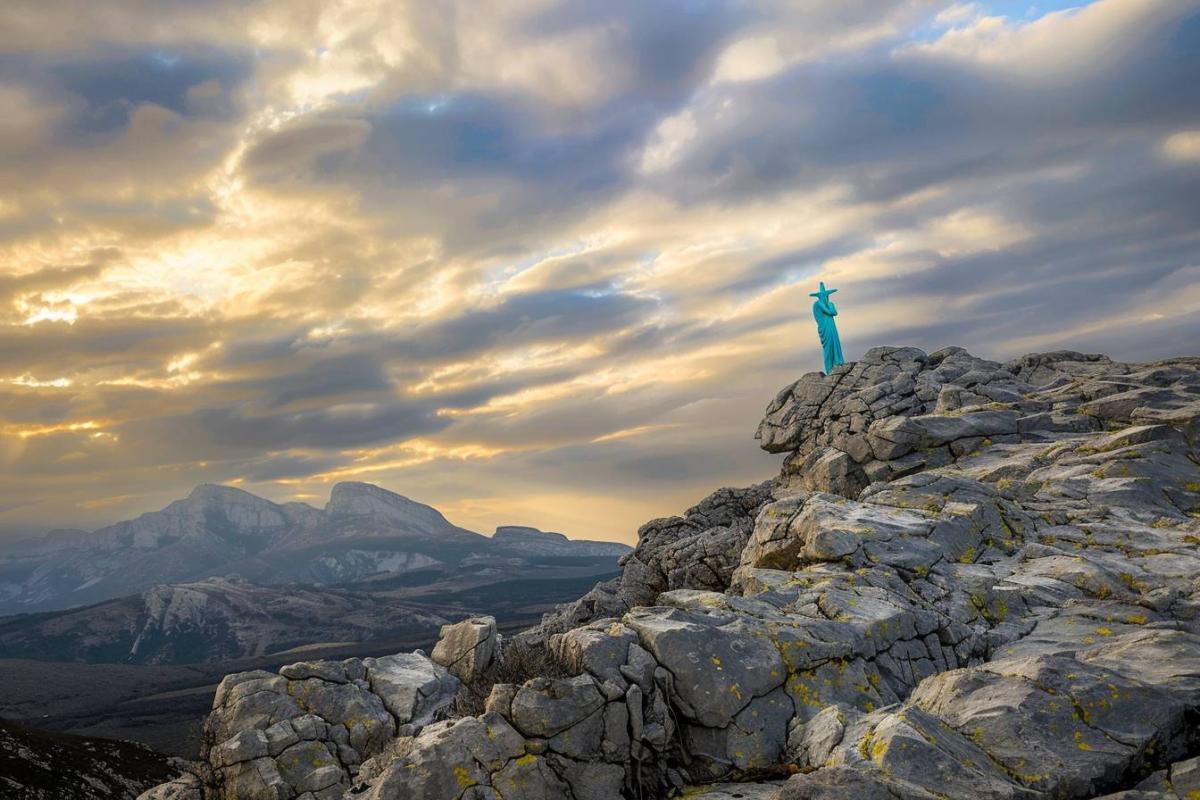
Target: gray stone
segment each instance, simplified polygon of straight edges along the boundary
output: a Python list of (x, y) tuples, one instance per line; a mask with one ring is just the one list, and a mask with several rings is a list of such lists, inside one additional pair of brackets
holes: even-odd
[(260, 730), (247, 730), (239, 733), (216, 746), (209, 755), (211, 763), (217, 767), (226, 767), (241, 762), (250, 761), (268, 755), (268, 741), (266, 735)]
[(775, 800), (782, 786), (782, 782), (765, 782), (761, 783), (723, 783), (700, 786), (690, 786), (685, 788), (681, 796), (693, 800)]
[(318, 791), (332, 786), (349, 783), (347, 774), (325, 743), (314, 741), (304, 741), (296, 744), (281, 753), (274, 761), (279, 773), (295, 792)]
[(772, 481), (743, 489), (722, 488), (685, 512), (683, 516), (652, 520), (639, 529), (637, 550), (622, 561), (622, 575), (617, 579), (599, 584), (577, 601), (562, 606), (547, 615), (536, 629), (520, 634), (524, 640), (543, 643), (551, 634), (562, 633), (601, 618), (619, 618), (633, 608), (653, 604), (659, 593), (672, 589), (691, 588), (722, 591), (728, 587), (758, 510), (772, 499)]
[(767, 768), (781, 762), (786, 749), (787, 739), (787, 727), (794, 714), (794, 706), (792, 700), (784, 689), (781, 687), (764, 696), (753, 699), (735, 718), (729, 732), (727, 743), (727, 756), (736, 769), (748, 772)]
[(383, 703), (399, 724), (413, 723), (426, 724), (445, 711), (453, 702), (459, 683), (446, 668), (417, 653), (410, 653), (365, 659), (366, 676), (372, 691), (382, 699)]
[(594, 679), (586, 675), (571, 678), (553, 679), (537, 678), (528, 682), (518, 690), (512, 702), (512, 722), (525, 736), (552, 737), (583, 721), (601, 708), (604, 702)]
[(789, 489), (797, 489), (809, 492), (825, 492), (852, 499), (856, 498), (869, 483), (867, 476), (857, 460), (848, 453), (834, 447), (826, 447), (806, 453), (801, 459), (791, 458), (785, 461), (782, 478), (784, 485)]
[(487, 670), (496, 658), (499, 651), (500, 639), (493, 616), (471, 618), (458, 623), (443, 626), (431, 656), (432, 661), (445, 667), (457, 678), (470, 682)]
[(512, 703), (520, 687), (514, 684), (503, 684), (499, 683), (493, 685), (485, 704), (486, 711), (498, 713), (506, 717), (510, 716)]
[(562, 662), (578, 672), (586, 671), (600, 681), (615, 681), (623, 687), (626, 681), (619, 668), (627, 663), (630, 647), (638, 642), (637, 634), (615, 620), (600, 620), (560, 635), (551, 636), (549, 641), (551, 649)]
[(672, 609), (654, 609), (637, 610), (626, 616), (625, 623), (639, 634), (642, 644), (674, 678), (673, 697), (682, 713), (709, 727), (725, 727), (754, 698), (764, 695), (784, 683), (786, 673), (781, 656), (769, 640), (759, 632), (743, 628), (737, 620)]
[(283, 720), (269, 727), (263, 732), (267, 742), (269, 755), (273, 757), (278, 756), (280, 752), (301, 740), (293, 726), (291, 720)]
[(595, 762), (583, 762), (566, 760), (562, 762), (559, 770), (568, 785), (575, 800), (614, 800), (621, 797), (625, 779), (625, 770), (618, 765)]
[(494, 788), (499, 796), (505, 798), (519, 798), (531, 800), (560, 800), (571, 795), (569, 785), (555, 773), (543, 756), (527, 756), (509, 762), (494, 775), (492, 779)]
[[(414, 797), (432, 800), (454, 800), (471, 788), (491, 785), (505, 797), (541, 797), (549, 777), (543, 773), (543, 759), (524, 755), (525, 747), (521, 736), (499, 715), (486, 714), (481, 717), (436, 723), (427, 727), (398, 754), (361, 794), (364, 800), (409, 800)], [(504, 793), (504, 789), (518, 786), (524, 781), (530, 795)], [(507, 766), (511, 768), (502, 775), (504, 780), (493, 780), (492, 775), (501, 773)]]
[(790, 755), (795, 763), (802, 768), (815, 769), (824, 766), (834, 748), (841, 742), (845, 732), (845, 714), (838, 706), (830, 705), (798, 728), (797, 733), (789, 738), (795, 740), (795, 745), (789, 744)]
[(203, 784), (197, 776), (189, 773), (185, 773), (179, 777), (145, 791), (137, 796), (136, 800), (203, 800)]

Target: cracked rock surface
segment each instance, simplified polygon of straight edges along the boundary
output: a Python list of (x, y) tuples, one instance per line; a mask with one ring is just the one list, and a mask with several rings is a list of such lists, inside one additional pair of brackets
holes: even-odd
[(471, 618), (455, 624), (446, 625), (441, 628), (439, 639), (430, 657), (433, 661), (447, 668), (450, 673), (465, 681), (471, 681), (486, 671), (498, 657), (501, 645), (501, 639), (494, 617), (487, 616)]
[(259, 798), (325, 800), (341, 798), (366, 760), (380, 752), (399, 735), (413, 732), (445, 712), (458, 690), (458, 680), (419, 652), (375, 658), (294, 663), (275, 673), (256, 671), (228, 675), (217, 688), (213, 709), (205, 724), (205, 739), (208, 744), (200, 773), (207, 779), (171, 787), (172, 794), (163, 788), (148, 798), (185, 798), (198, 795), (225, 800), (255, 800)]
[[(209, 721), (215, 740), (206, 757), (219, 782), (211, 797), (466, 800), (662, 798), (793, 800), (1071, 799), (1180, 800), (1200, 794), (1200, 359), (1133, 364), (1071, 352), (1033, 354), (1000, 365), (952, 348), (929, 355), (913, 348), (876, 348), (854, 363), (801, 377), (772, 401), (757, 434), (765, 450), (786, 455), (778, 479), (745, 489), (722, 489), (682, 515), (645, 524), (620, 576), (550, 614), (517, 641), (549, 650), (569, 675), (495, 686), (482, 716), (436, 721), (453, 694), (454, 677), (431, 661), (310, 663), (226, 678)], [(446, 631), (437, 661), (503, 658), (504, 649), (488, 651), (486, 624)]]

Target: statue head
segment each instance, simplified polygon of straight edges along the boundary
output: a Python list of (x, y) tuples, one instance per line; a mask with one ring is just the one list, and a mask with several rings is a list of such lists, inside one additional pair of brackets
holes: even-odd
[(824, 282), (820, 281), (820, 288), (818, 292), (810, 293), (810, 296), (819, 298), (820, 301), (827, 302), (829, 298), (829, 295), (839, 290), (835, 289), (826, 289)]

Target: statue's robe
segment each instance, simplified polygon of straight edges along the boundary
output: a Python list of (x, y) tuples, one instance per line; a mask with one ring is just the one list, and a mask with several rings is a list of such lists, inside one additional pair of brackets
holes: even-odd
[(825, 373), (829, 374), (834, 367), (844, 363), (841, 345), (835, 319), (837, 312), (836, 308), (832, 301), (818, 299), (813, 305), (813, 314), (817, 325), (819, 336), (823, 351)]

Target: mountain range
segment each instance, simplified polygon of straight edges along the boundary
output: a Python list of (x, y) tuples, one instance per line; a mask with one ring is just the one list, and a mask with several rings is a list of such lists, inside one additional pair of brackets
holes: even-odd
[(91, 532), (70, 530), (50, 532), (42, 538), (11, 547), (0, 559), (0, 614), (62, 610), (138, 594), (162, 584), (195, 584), (210, 578), (236, 577), (258, 585), (301, 584), (316, 586), (384, 585), (380, 582), (420, 570), (428, 584), (440, 577), (460, 578), (469, 572), (500, 575), (499, 566), (518, 566), (533, 558), (601, 560), (605, 569), (616, 569), (616, 559), (631, 549), (618, 543), (570, 540), (561, 535), (524, 527), (501, 527), (492, 538), (451, 524), (437, 509), (368, 483), (348, 482), (335, 485), (323, 510), (298, 502), (278, 504), (237, 488), (205, 484), (162, 509)]

